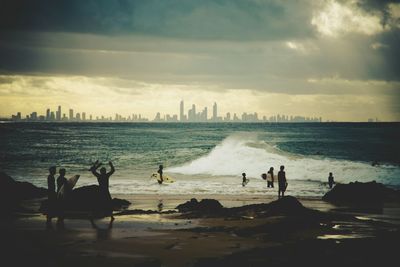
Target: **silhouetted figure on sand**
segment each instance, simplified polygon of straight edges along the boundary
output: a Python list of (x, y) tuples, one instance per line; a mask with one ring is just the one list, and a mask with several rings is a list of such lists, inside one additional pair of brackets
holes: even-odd
[(246, 178), (246, 173), (242, 173), (242, 185), (243, 187), (246, 186), (249, 181), (250, 180)]
[(52, 218), (55, 217), (56, 207), (56, 203), (57, 199), (56, 190), (55, 180), (56, 168), (57, 167), (53, 166), (49, 168), (49, 174), (47, 178), (48, 190), (48, 208), (46, 218), (46, 227), (48, 228), (52, 228)]
[(57, 179), (57, 194), (58, 194), (61, 188), (65, 183), (66, 185), (67, 180), (65, 176), (66, 172), (67, 171), (63, 168), (62, 167), (59, 171), (59, 177)]
[(57, 208), (58, 212), (57, 227), (60, 228), (64, 228), (64, 216), (66, 205), (66, 200), (68, 193), (66, 189), (63, 199), (59, 197), (59, 193), (62, 187), (65, 185), (65, 189), (69, 188), (68, 187), (68, 183), (67, 180), (65, 176), (66, 175), (66, 171), (64, 168), (60, 168), (62, 169), (59, 169), (59, 176), (57, 179)]
[(160, 176), (160, 180), (158, 180), (158, 183), (161, 184), (163, 183), (163, 165), (159, 165), (159, 168), (157, 172)]
[(329, 187), (332, 188), (334, 183), (335, 183), (334, 180), (334, 178), (332, 172), (329, 173), (328, 181)]
[(272, 166), (267, 173), (267, 187), (270, 188), (274, 188), (274, 169)]
[(115, 169), (111, 161), (109, 163), (111, 170), (107, 172), (105, 167), (100, 168), (100, 173), (97, 172), (97, 170), (101, 165), (102, 164), (97, 161), (96, 162), (90, 169), (90, 170), (97, 179), (99, 184), (99, 202), (100, 206), (99, 208), (104, 211), (106, 211), (107, 215), (110, 215), (112, 222), (114, 219), (112, 212), (113, 212), (112, 201), (111, 195), (109, 191), (109, 179), (111, 175), (115, 172)]
[(278, 186), (279, 184), (278, 191), (278, 198), (283, 197), (286, 190), (288, 184), (286, 178), (286, 177), (284, 169), (284, 165), (280, 166), (280, 171), (278, 173)]

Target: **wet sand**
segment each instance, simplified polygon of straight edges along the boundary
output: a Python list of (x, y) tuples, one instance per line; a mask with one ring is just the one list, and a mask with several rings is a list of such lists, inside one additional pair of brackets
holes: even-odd
[[(286, 266), (290, 264), (300, 264), (332, 266), (351, 266), (366, 265), (371, 263), (386, 264), (395, 258), (400, 244), (400, 203), (386, 203), (381, 213), (366, 211), (357, 211), (336, 207), (317, 198), (297, 198), (305, 207), (334, 214), (330, 220), (316, 224), (289, 216), (275, 216), (263, 218), (242, 217), (238, 218), (215, 217), (211, 218), (188, 218), (176, 213), (163, 213), (174, 208), (179, 204), (188, 200), (193, 196), (181, 195), (118, 195), (114, 197), (126, 198), (132, 202), (130, 209), (156, 210), (162, 213), (149, 214), (117, 215), (111, 228), (108, 219), (96, 220), (97, 229), (93, 228), (88, 220), (65, 220), (66, 229), (45, 229), (45, 216), (37, 214), (21, 214), (15, 218), (1, 219), (1, 230), (2, 262), (8, 262), (7, 266), (24, 266), (28, 265), (43, 266), (264, 266)], [(277, 198), (261, 196), (241, 196), (219, 195), (207, 196), (201, 195), (198, 199), (208, 198), (217, 199), (226, 207), (237, 207), (250, 204), (266, 203)], [(38, 204), (34, 200), (24, 204), (33, 209)]]

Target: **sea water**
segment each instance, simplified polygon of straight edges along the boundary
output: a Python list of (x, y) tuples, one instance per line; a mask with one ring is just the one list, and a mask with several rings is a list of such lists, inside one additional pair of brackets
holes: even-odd
[[(91, 164), (98, 159), (109, 169), (108, 161), (112, 161), (117, 169), (110, 181), (110, 193), (129, 194), (234, 194), (276, 194), (276, 189), (267, 189), (265, 181), (261, 179), (261, 174), (267, 172), (270, 167), (274, 167), (276, 175), (280, 166), (284, 165), (289, 185), (288, 194), (300, 196), (321, 196), (328, 190), (327, 179), (329, 172), (333, 172), (336, 182), (345, 183), (353, 181), (365, 182), (374, 180), (391, 187), (400, 188), (400, 123), (284, 123), (280, 124), (272, 123), (0, 123), (0, 170), (12, 176), (15, 180), (28, 181), (39, 186), (46, 186), (47, 169), (53, 165), (67, 170), (67, 177), (77, 174), (81, 175), (78, 185), (97, 184), (96, 178), (88, 171)], [(156, 172), (160, 164), (164, 165), (164, 171), (176, 179), (176, 183), (159, 185), (155, 179), (150, 178), (151, 172)], [(244, 171), (250, 180), (246, 187), (241, 186), (241, 175)]]

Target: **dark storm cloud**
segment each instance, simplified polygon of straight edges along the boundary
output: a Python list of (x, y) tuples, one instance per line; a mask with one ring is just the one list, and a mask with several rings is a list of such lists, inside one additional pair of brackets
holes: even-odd
[(381, 20), (382, 24), (382, 25), (386, 26), (391, 16), (390, 17), (389, 5), (392, 4), (400, 3), (400, 0), (364, 0), (359, 2), (359, 6), (370, 12), (377, 11), (381, 12), (382, 14)]
[(1, 2), (0, 11), (0, 28), (4, 30), (39, 31), (52, 31), (105, 34), (122, 34), (137, 33), (149, 35), (185, 38), (226, 39), (271, 39), (310, 36), (314, 32), (308, 22), (310, 15), (310, 8), (305, 8), (306, 2), (291, 2), (290, 5), (272, 0), (267, 1), (253, 0), (244, 1), (238, 0), (204, 0), (200, 1), (190, 0), (121, 0), (117, 1), (103, 0), (67, 0), (63, 1), (45, 0), (34, 1), (26, 0), (6, 0)]

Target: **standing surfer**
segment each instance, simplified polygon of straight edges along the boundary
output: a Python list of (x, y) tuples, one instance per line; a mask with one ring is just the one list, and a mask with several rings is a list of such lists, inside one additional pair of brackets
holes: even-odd
[(47, 178), (48, 190), (48, 205), (46, 219), (46, 227), (48, 228), (52, 228), (52, 217), (54, 216), (56, 203), (56, 191), (55, 180), (56, 168), (57, 167), (53, 166), (49, 168), (49, 174)]
[(164, 180), (163, 179), (163, 165), (159, 165), (159, 168), (157, 172), (160, 176), (160, 180), (157, 181), (159, 182), (157, 183), (162, 184)]
[(278, 173), (278, 198), (280, 198), (282, 193), (282, 197), (284, 197), (284, 194), (286, 190), (288, 184), (286, 178), (285, 172), (284, 169), (284, 165), (280, 166), (280, 171)]
[(274, 168), (272, 167), (270, 167), (269, 171), (267, 173), (267, 187), (270, 188), (274, 188)]
[(101, 210), (106, 212), (107, 215), (110, 215), (112, 221), (114, 220), (113, 213), (112, 200), (111, 195), (109, 191), (109, 179), (111, 175), (115, 172), (115, 169), (111, 161), (109, 161), (109, 165), (111, 169), (107, 174), (106, 167), (102, 167), (99, 174), (96, 170), (102, 165), (97, 160), (94, 165), (90, 168), (90, 170), (97, 179), (99, 184), (99, 198), (101, 206)]
[[(62, 228), (60, 229), (64, 228), (64, 214), (66, 206), (66, 198), (68, 195), (68, 184), (67, 180), (65, 176), (66, 172), (65, 168), (61, 168), (60, 170), (59, 168), (59, 176), (57, 179), (57, 202), (58, 212), (57, 227)], [(60, 198), (59, 193), (61, 189), (64, 185), (65, 186), (64, 193), (63, 197)]]
[(328, 180), (329, 188), (332, 188), (334, 183), (335, 183), (334, 180), (334, 178), (332, 172), (330, 172), (329, 175)]

